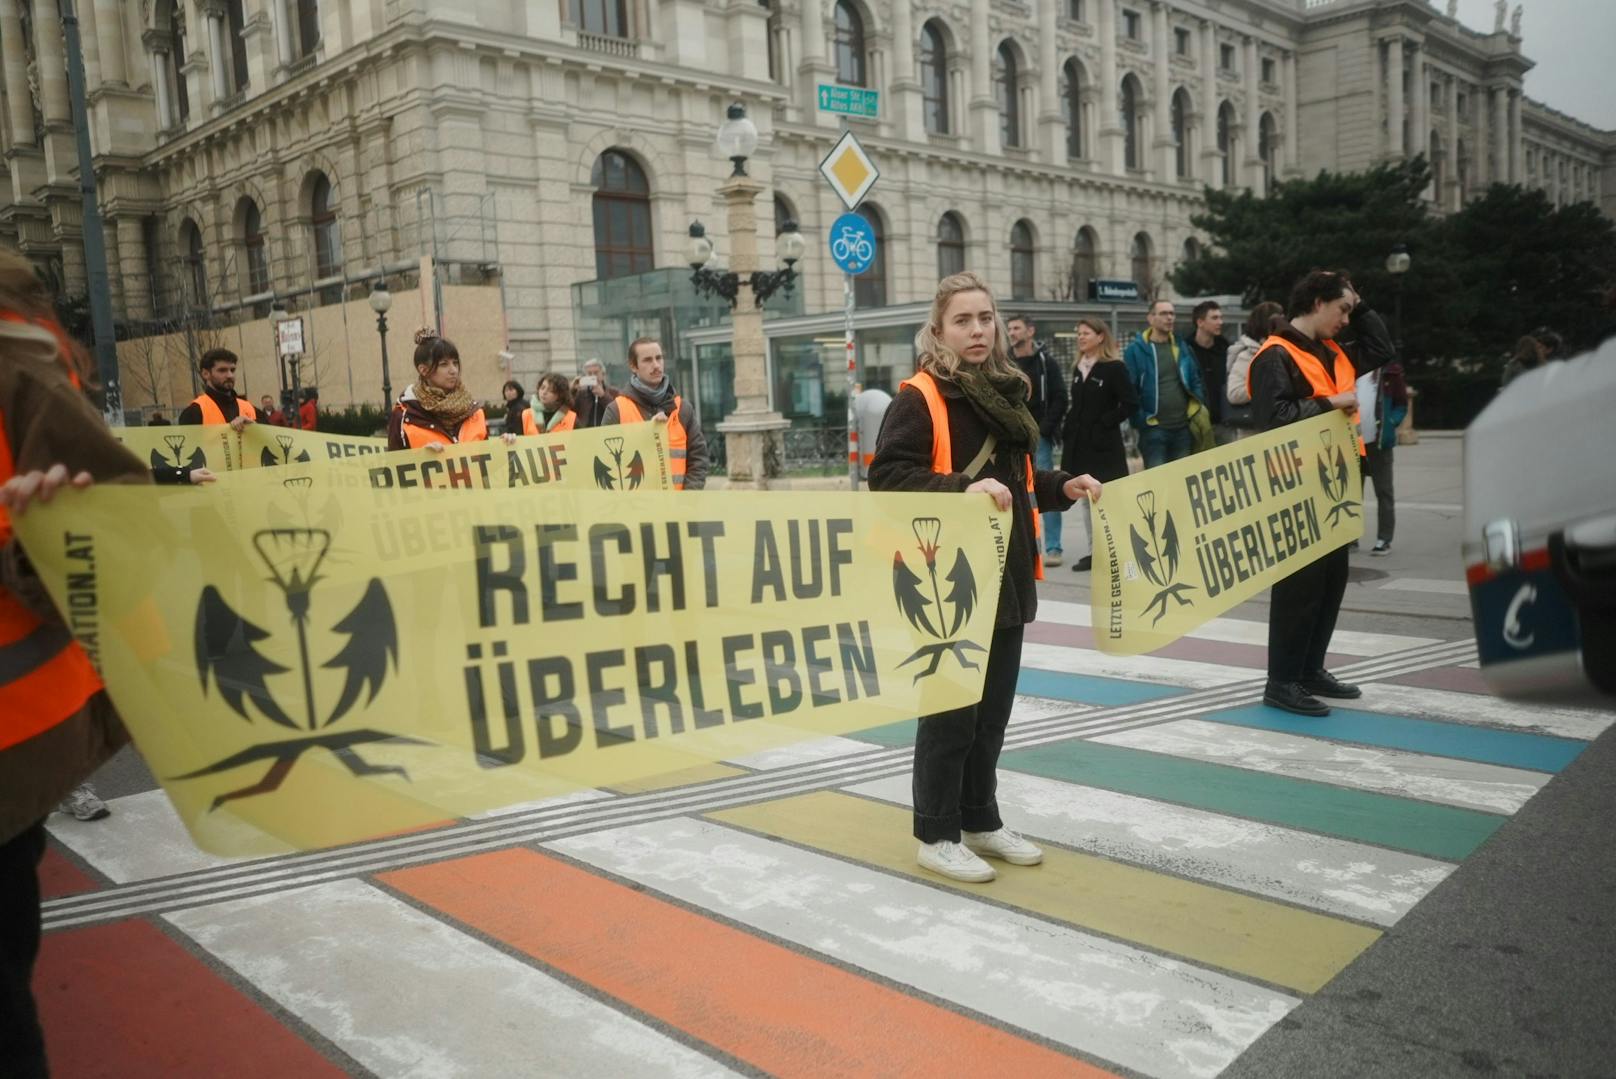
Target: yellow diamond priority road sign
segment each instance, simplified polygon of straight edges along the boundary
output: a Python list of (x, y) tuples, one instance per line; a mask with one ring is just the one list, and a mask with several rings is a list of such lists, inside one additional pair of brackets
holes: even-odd
[(851, 130), (846, 131), (820, 164), (819, 169), (848, 210), (855, 209), (881, 175)]

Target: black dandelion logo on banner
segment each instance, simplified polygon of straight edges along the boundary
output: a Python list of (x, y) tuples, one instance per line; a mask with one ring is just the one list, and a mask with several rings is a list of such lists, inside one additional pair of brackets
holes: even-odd
[(1180, 558), (1180, 540), (1171, 511), (1161, 513), (1162, 521), (1159, 531), (1154, 490), (1137, 495), (1136, 503), (1144, 517), (1149, 534), (1148, 541), (1132, 523), (1129, 527), (1132, 546), (1136, 561), (1147, 579), (1160, 589), (1141, 613), (1156, 612), (1152, 622), (1153, 627), (1167, 612), (1169, 598), (1182, 606), (1193, 606), (1193, 601), (1184, 597), (1185, 593), (1195, 591), (1194, 587), (1185, 583), (1174, 583)]
[(936, 639), (936, 643), (925, 645), (899, 665), (899, 669), (924, 659), (928, 666), (914, 677), (915, 682), (937, 673), (944, 656), (952, 653), (963, 669), (976, 670), (979, 666), (971, 658), (971, 652), (987, 652), (983, 647), (971, 641), (954, 639), (975, 609), (977, 600), (976, 579), (963, 548), (956, 548), (952, 567), (942, 579), (950, 586), (945, 596), (937, 577), (942, 525), (939, 518), (925, 517), (912, 519), (912, 526), (928, 577), (924, 580), (906, 564), (901, 550), (894, 554), (893, 575), (894, 593), (899, 609), (912, 626)]

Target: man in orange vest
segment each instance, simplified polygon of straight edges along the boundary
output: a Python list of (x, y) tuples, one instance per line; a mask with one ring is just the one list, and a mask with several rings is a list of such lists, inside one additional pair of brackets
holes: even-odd
[(235, 392), (236, 371), (239, 363), (238, 356), (226, 348), (215, 348), (204, 353), (198, 366), (205, 390), (181, 412), (177, 422), (181, 425), (209, 425), (228, 424), (238, 432), (249, 422), (257, 422), (257, 413), (250, 401)]
[[(1393, 361), (1396, 352), (1382, 319), (1363, 304), (1345, 273), (1314, 270), (1295, 286), (1288, 305), (1289, 324), (1265, 340), (1251, 363), (1247, 378), (1258, 429), (1270, 430), (1339, 409), (1347, 412), (1357, 427), (1356, 379)], [(1303, 716), (1326, 716), (1331, 709), (1317, 698), (1353, 699), (1362, 695), (1358, 687), (1339, 681), (1323, 667), (1347, 584), (1349, 551), (1345, 545), (1302, 567), (1272, 587), (1267, 676), (1264, 704)]]
[(45, 1076), (44, 1044), (30, 987), (41, 931), (38, 865), (46, 846), (43, 820), (61, 799), (128, 739), (87, 655), (68, 633), (13, 535), (11, 518), (36, 501), (47, 501), (64, 486), (84, 487), (94, 481), (150, 482), (149, 471), (115, 440), (81, 392), (45, 295), (26, 260), (0, 251), (0, 1070), (9, 1076)]
[(691, 403), (678, 395), (665, 375), (665, 361), (662, 346), (654, 338), (637, 338), (629, 347), (628, 360), (631, 373), (629, 385), (607, 406), (601, 426), (650, 421), (667, 424), (671, 475), (676, 490), (699, 490), (704, 487), (708, 469), (707, 443)]

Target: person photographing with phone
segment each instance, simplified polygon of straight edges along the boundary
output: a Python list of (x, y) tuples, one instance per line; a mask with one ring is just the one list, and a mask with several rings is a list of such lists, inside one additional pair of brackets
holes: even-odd
[(621, 392), (608, 383), (604, 366), (599, 359), (591, 358), (583, 366), (583, 371), (578, 380), (578, 388), (572, 403), (576, 429), (603, 425), (607, 408)]

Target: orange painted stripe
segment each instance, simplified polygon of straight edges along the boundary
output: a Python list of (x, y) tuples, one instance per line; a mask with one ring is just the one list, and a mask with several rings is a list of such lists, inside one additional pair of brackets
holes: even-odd
[(206, 1079), (217, 1076), (250, 1079), (296, 1076), (300, 1079), (334, 1079), (347, 1074), (264, 1008), (146, 920), (137, 920), (47, 934), (33, 980), (53, 1075), (121, 1079)]
[(380, 875), (382, 883), (767, 1073), (779, 1076), (873, 1075), (930, 1077), (946, 1074), (1106, 1077), (1110, 1072), (1003, 1031), (530, 850), (507, 850)]

